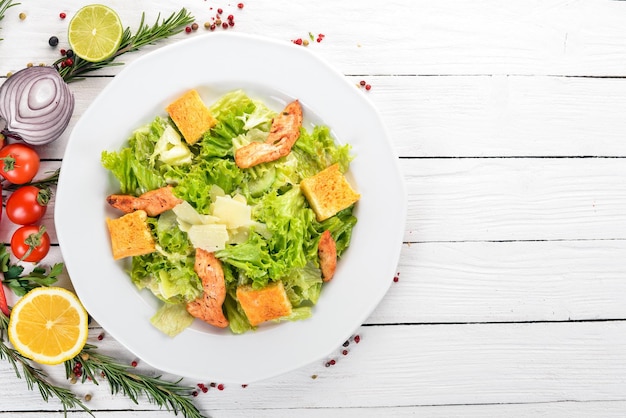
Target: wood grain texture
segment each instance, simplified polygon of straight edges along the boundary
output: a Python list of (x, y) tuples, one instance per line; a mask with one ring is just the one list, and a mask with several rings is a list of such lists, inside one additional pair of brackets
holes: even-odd
[[(397, 278), (378, 307), (357, 331), (363, 341), (349, 344), (349, 355), (342, 355), (340, 348), (300, 369), (244, 388), (236, 384), (198, 396), (196, 403), (208, 417), (224, 417), (498, 417), (507, 416), (616, 417), (626, 416), (626, 279), (626, 170), (623, 163), (626, 156), (626, 25), (626, 2), (620, 1), (418, 0), (315, 2), (307, 4), (282, 0), (245, 2), (244, 10), (235, 10), (237, 3), (105, 0), (120, 13), (125, 26), (136, 27), (144, 10), (149, 23), (184, 6), (190, 9), (201, 26), (221, 7), (235, 15), (237, 32), (261, 35), (283, 42), (324, 32), (325, 40), (308, 47), (356, 84), (365, 79), (373, 88), (363, 93), (381, 113), (399, 160), (408, 191), (408, 216)], [(49, 63), (60, 57), (57, 49), (48, 47), (47, 38), (54, 34), (65, 47), (67, 20), (57, 18), (60, 11), (72, 15), (85, 1), (50, 2), (23, 0), (0, 23), (0, 84), (4, 75), (30, 63)], [(98, 417), (133, 418), (174, 416), (141, 399), (138, 406), (122, 396), (112, 396), (106, 384), (69, 385), (61, 367), (43, 367), (56, 383), (93, 396), (89, 404)], [(0, 417), (61, 417), (59, 401), (43, 402), (37, 391), (29, 391), (7, 363), (0, 360)], [(45, 172), (62, 166), (64, 150), (73, 127), (102, 89), (122, 70), (123, 66), (104, 69), (70, 85), (77, 104), (68, 130), (56, 142), (39, 148)], [(99, 341), (96, 336), (104, 331), (93, 321), (89, 341), (128, 365), (136, 357), (109, 336)], [(153, 49), (207, 32), (202, 29), (123, 56), (127, 65)], [(56, 243), (53, 200), (43, 221)], [(0, 242), (8, 242), (15, 227), (3, 218), (0, 224)], [(54, 244), (46, 263), (63, 262), (62, 249)], [(161, 373), (140, 361), (138, 371), (156, 375)], [(71, 278), (64, 272), (59, 284), (71, 288)], [(217, 56), (213, 65), (227, 65), (227, 60)], [(95, 267), (93, 280), (106, 280)], [(338, 360), (334, 367), (324, 367), (331, 357)], [(19, 11), (28, 14), (24, 21), (17, 19)], [(73, 411), (71, 416), (88, 417), (85, 413)]]
[[(210, 417), (213, 410), (235, 411), (239, 410), (282, 411), (322, 409), (339, 417), (344, 408), (357, 409), (408, 408), (415, 413), (423, 407), (443, 406), (460, 405), (514, 404), (508, 407), (521, 412), (537, 410), (538, 403), (561, 402), (624, 402), (625, 383), (621, 377), (626, 371), (626, 323), (622, 322), (593, 323), (440, 325), (363, 327), (358, 331), (362, 342), (348, 346), (350, 353), (343, 357), (338, 350), (327, 357), (337, 359), (335, 366), (325, 367), (323, 359), (288, 374), (246, 386), (227, 385), (223, 391), (212, 389), (196, 398), (197, 403)], [(77, 393), (93, 395), (88, 405), (97, 411), (117, 411), (136, 407), (122, 396), (111, 396), (106, 385), (85, 384), (72, 387)], [(41, 403), (36, 392), (26, 391), (18, 385), (7, 385), (3, 390), (3, 403), (9, 400), (13, 411), (31, 411), (34, 403), (42, 411), (54, 412), (59, 406), (57, 402)], [(126, 354), (111, 340), (101, 347), (129, 364), (133, 357)], [(62, 382), (62, 374), (59, 368), (46, 367), (50, 375)], [(0, 373), (1, 381), (9, 381), (12, 371), (2, 366)], [(148, 406), (144, 398), (137, 409), (146, 410)], [(527, 409), (522, 406), (529, 402), (529, 397), (534, 398)]]
[[(320, 1), (305, 7), (291, 1), (280, 0), (269, 2), (249, 2), (241, 12), (236, 10), (236, 30), (270, 37), (288, 42), (299, 37), (308, 37), (309, 32), (326, 34), (326, 42), (314, 45), (324, 58), (334, 63), (343, 72), (353, 74), (418, 74), (441, 75), (495, 74), (612, 76), (623, 74), (626, 57), (626, 30), (621, 22), (626, 6), (623, 2), (606, 0), (580, 1), (551, 0), (547, 1), (510, 1), (486, 0), (469, 5), (462, 0), (431, 1), (393, 0), (382, 4), (371, 1), (350, 0), (342, 2), (340, 8), (333, 2)], [(74, 0), (55, 7), (46, 7), (39, 1), (31, 1), (13, 9), (2, 23), (4, 43), (0, 44), (0, 55), (7, 58), (0, 66), (0, 74), (19, 69), (29, 62), (52, 62), (59, 56), (46, 43), (51, 34), (58, 35), (61, 45), (67, 44), (66, 23), (57, 16), (62, 9), (70, 16), (84, 3)], [(152, 23), (160, 13), (165, 16), (179, 9), (183, 5), (164, 0), (127, 2), (110, 0), (104, 3), (115, 6), (125, 26), (137, 27), (142, 11), (146, 11), (146, 21)], [(201, 24), (215, 15), (210, 6), (233, 10), (236, 3), (219, 5), (201, 1), (184, 3)], [(131, 63), (139, 54), (129, 54), (124, 60)], [(14, 43), (22, 43), (30, 48), (12, 49)], [(22, 21), (17, 18), (18, 12), (26, 12), (27, 18)], [(115, 74), (120, 68), (106, 69), (105, 74)]]
[(458, 159), (401, 160), (401, 169), (405, 176), (409, 196), (406, 241), (413, 242), (447, 241), (572, 240), (607, 239), (624, 239), (626, 235), (625, 223), (620, 222), (626, 210), (626, 202), (623, 198), (626, 185), (626, 168), (621, 159), (574, 158), (560, 159)]

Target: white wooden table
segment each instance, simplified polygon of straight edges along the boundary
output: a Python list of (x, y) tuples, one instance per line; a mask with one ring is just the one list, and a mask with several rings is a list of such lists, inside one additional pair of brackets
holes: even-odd
[[(373, 87), (364, 93), (375, 103), (388, 127), (408, 189), (408, 216), (398, 276), (380, 305), (358, 331), (361, 343), (351, 344), (349, 354), (327, 353), (338, 362), (332, 368), (319, 361), (284, 375), (244, 387), (230, 385), (198, 396), (196, 403), (207, 416), (218, 417), (538, 416), (624, 416), (626, 412), (626, 24), (626, 1), (463, 1), (459, 0), (331, 1), (244, 0), (240, 11), (232, 1), (101, 0), (117, 10), (125, 25), (135, 29), (144, 10), (148, 22), (187, 6), (201, 25), (220, 7), (234, 12), (236, 25), (229, 30), (272, 37), (286, 42), (324, 32), (325, 40), (308, 46), (356, 83), (364, 79)], [(29, 63), (52, 63), (59, 51), (46, 45), (53, 34), (65, 43), (68, 19), (86, 0), (22, 0), (0, 23), (0, 75), (19, 70)], [(53, 399), (46, 403), (5, 362), (0, 364), (0, 417), (62, 417), (60, 403)], [(107, 386), (68, 385), (62, 367), (45, 367), (56, 382), (93, 397), (87, 404), (98, 417), (146, 418), (172, 416), (144, 400), (137, 405), (122, 396), (110, 396)], [(39, 148), (46, 168), (60, 167), (70, 130), (94, 98), (120, 69), (111, 67), (72, 85), (77, 105), (69, 128), (58, 142)], [(130, 363), (134, 357), (111, 338), (95, 341), (101, 329), (93, 326), (89, 337), (102, 351)], [(120, 58), (125, 64), (158, 47), (195, 34), (183, 35)], [(1, 240), (7, 242), (14, 227), (5, 218), (0, 225)], [(44, 222), (55, 239), (52, 209)], [(46, 261), (63, 261), (56, 245)], [(140, 363), (138, 369), (150, 373), (149, 367)]]

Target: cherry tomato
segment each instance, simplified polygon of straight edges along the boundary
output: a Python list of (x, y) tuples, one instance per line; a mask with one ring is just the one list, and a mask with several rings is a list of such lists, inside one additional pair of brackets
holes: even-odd
[(46, 212), (50, 197), (50, 189), (41, 189), (35, 186), (27, 185), (19, 188), (12, 193), (6, 201), (6, 215), (14, 224), (25, 225), (34, 224), (40, 220)]
[(12, 184), (22, 184), (30, 182), (38, 172), (40, 164), (40, 158), (36, 151), (26, 145), (18, 143), (7, 145), (0, 149), (0, 175)]
[(13, 233), (10, 244), (11, 250), (15, 257), (16, 257), (22, 261), (37, 262), (41, 261), (47, 254), (50, 248), (50, 239), (48, 234), (45, 229), (45, 226), (29, 225), (25, 226), (22, 226)]

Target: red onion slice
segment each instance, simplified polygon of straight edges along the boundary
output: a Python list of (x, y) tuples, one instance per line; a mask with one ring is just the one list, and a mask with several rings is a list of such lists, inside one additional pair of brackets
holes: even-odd
[(17, 136), (27, 143), (33, 145), (42, 145), (56, 140), (65, 130), (71, 118), (74, 107), (74, 96), (65, 82), (56, 69), (44, 66), (33, 66), (21, 70), (10, 76), (0, 88), (0, 115), (6, 122), (5, 130), (9, 135)]

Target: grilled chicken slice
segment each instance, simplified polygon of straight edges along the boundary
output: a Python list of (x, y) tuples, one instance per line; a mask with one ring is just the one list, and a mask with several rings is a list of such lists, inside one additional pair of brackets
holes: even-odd
[(297, 99), (286, 106), (284, 110), (273, 119), (269, 135), (265, 142), (254, 142), (238, 149), (235, 153), (235, 159), (236, 163), (239, 168), (248, 168), (259, 164), (276, 160), (289, 154), (294, 144), (299, 137), (303, 118), (302, 109)]
[(171, 186), (167, 186), (147, 192), (137, 197), (129, 195), (113, 194), (108, 196), (106, 200), (112, 206), (126, 213), (130, 213), (140, 209), (145, 211), (149, 217), (153, 217), (173, 208), (183, 201), (174, 195)]
[(215, 257), (214, 253), (198, 248), (196, 248), (195, 261), (194, 269), (200, 278), (203, 286), (203, 295), (197, 299), (187, 304), (186, 309), (193, 316), (217, 327), (223, 328), (227, 327), (229, 323), (222, 310), (222, 305), (225, 299), (226, 293), (226, 288), (224, 278), (224, 274), (221, 262)]
[(322, 278), (324, 282), (330, 281), (333, 277), (336, 269), (337, 259), (336, 244), (329, 231), (327, 230), (322, 233), (318, 246), (318, 253), (322, 274)]

